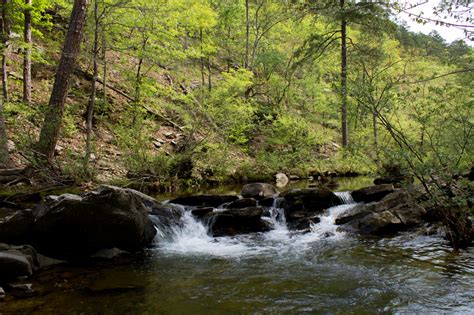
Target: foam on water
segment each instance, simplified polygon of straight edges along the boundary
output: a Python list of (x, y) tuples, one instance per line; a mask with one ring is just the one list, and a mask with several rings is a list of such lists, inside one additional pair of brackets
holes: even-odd
[(337, 231), (337, 227), (334, 222), (336, 217), (356, 205), (348, 192), (335, 193), (345, 204), (330, 208), (320, 216), (320, 222), (311, 226), (311, 231), (307, 233), (288, 231), (284, 210), (280, 208), (281, 200), (276, 197), (273, 206), (269, 208), (270, 216), (266, 218), (274, 227), (270, 232), (230, 237), (221, 237), (215, 238), (208, 235), (208, 227), (193, 217), (188, 210), (184, 212), (182, 225), (173, 227), (169, 236), (164, 238), (159, 235), (158, 246), (159, 250), (169, 253), (188, 255), (207, 255), (225, 257), (237, 257), (276, 253), (280, 255), (288, 254), (299, 255), (310, 249), (312, 244), (325, 240), (337, 240), (343, 237), (343, 233)]

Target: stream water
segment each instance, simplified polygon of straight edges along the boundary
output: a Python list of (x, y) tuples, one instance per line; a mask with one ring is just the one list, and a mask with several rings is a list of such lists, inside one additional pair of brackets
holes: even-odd
[(309, 234), (287, 231), (284, 214), (278, 207), (278, 198), (268, 219), (275, 228), (268, 232), (242, 236), (213, 238), (207, 235), (207, 227), (194, 219), (189, 213), (185, 214), (183, 226), (158, 233), (155, 245), (143, 255), (123, 264), (79, 266), (66, 265), (39, 272), (33, 279), (33, 284), (43, 293), (37, 297), (0, 303), (0, 313), (91, 314), (189, 314), (296, 313), (301, 314), (457, 313), (474, 314), (474, 250), (455, 252), (438, 235), (424, 236), (406, 233), (392, 238), (379, 239), (361, 238), (338, 232), (334, 223), (335, 217), (355, 205), (348, 193), (338, 192), (339, 196), (347, 202), (343, 205), (331, 208), (321, 215), (321, 222), (312, 226)]

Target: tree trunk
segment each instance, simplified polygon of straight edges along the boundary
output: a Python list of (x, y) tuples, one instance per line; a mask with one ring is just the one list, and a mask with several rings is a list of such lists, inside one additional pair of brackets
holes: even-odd
[(8, 166), (9, 166), (10, 162), (8, 148), (7, 141), (6, 128), (3, 110), (3, 100), (0, 99), (0, 168), (4, 168)]
[(340, 8), (342, 16), (341, 21), (341, 121), (342, 143), (343, 147), (347, 147), (348, 143), (348, 137), (347, 114), (347, 46), (346, 42), (347, 32), (347, 22), (344, 13), (344, 8), (345, 0), (340, 0)]
[(31, 66), (32, 34), (31, 29), (32, 17), (31, 10), (32, 0), (25, 0), (25, 4), (28, 6), (25, 10), (24, 15), (24, 41), (26, 46), (24, 54), (23, 77), (23, 101), (27, 104), (31, 104)]
[(103, 71), (103, 101), (104, 105), (107, 105), (107, 68), (106, 49), (106, 39), (104, 30), (102, 28), (102, 51)]
[(93, 77), (91, 85), (91, 91), (90, 98), (88, 103), (87, 112), (87, 117), (86, 140), (86, 146), (85, 163), (87, 169), (88, 165), (92, 149), (91, 146), (93, 122), (93, 117), (96, 100), (96, 85), (98, 77), (98, 51), (99, 29), (100, 23), (98, 15), (98, 0), (94, 0), (94, 31), (93, 54)]
[(377, 161), (378, 161), (378, 140), (377, 121), (377, 111), (375, 108), (373, 111), (373, 136), (375, 156)]
[(247, 68), (248, 70), (249, 64), (249, 45), (250, 29), (249, 10), (249, 0), (246, 0), (245, 3), (246, 24), (246, 44), (245, 63), (245, 68)]
[(10, 24), (7, 9), (10, 3), (10, 0), (3, 0), (2, 3), (2, 42), (3, 46), (2, 57), (2, 82), (3, 102), (9, 102), (8, 82), (7, 63), (9, 48), (10, 30)]
[(40, 134), (38, 149), (39, 153), (45, 158), (49, 160), (53, 158), (56, 145), (58, 139), (63, 116), (65, 103), (67, 95), (71, 76), (73, 72), (76, 58), (80, 50), (87, 11), (88, 0), (75, 0), (71, 15), (69, 26), (58, 68), (56, 74), (55, 81), (49, 102), (49, 109), (46, 114)]

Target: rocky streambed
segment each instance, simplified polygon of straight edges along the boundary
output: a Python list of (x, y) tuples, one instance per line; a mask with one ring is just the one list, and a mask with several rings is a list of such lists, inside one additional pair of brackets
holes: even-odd
[[(317, 188), (291, 189), (279, 192), (271, 184), (255, 183), (244, 186), (239, 194), (205, 194), (179, 197), (163, 202), (134, 190), (105, 185), (81, 195), (64, 194), (59, 196), (47, 196), (33, 209), (8, 209), (0, 221), (0, 277), (4, 304), (18, 310), (15, 300), (26, 298), (41, 303), (44, 290), (37, 289), (37, 280), (46, 273), (69, 266), (80, 268), (98, 264), (99, 270), (121, 268), (135, 272), (136, 266), (149, 265), (149, 260), (173, 261), (172, 265), (161, 267), (170, 269), (171, 274), (184, 261), (194, 260), (209, 263), (213, 256), (232, 260), (245, 258), (246, 264), (260, 256), (267, 265), (269, 260), (282, 259), (277, 264), (304, 264), (309, 253), (313, 252), (311, 260), (325, 257), (328, 251), (320, 246), (333, 246), (338, 252), (341, 243), (392, 240), (401, 237), (413, 239), (430, 235), (429, 242), (436, 240), (444, 251), (442, 232), (430, 213), (418, 205), (415, 198), (405, 189), (396, 189), (390, 184), (375, 185), (350, 192), (338, 192)], [(124, 284), (105, 286), (105, 292), (112, 294), (143, 286), (129, 283), (127, 279)], [(85, 284), (81, 282), (68, 290), (89, 291), (101, 277), (97, 276)], [(307, 271), (300, 265), (295, 272), (295, 281), (302, 281)], [(215, 275), (215, 281), (225, 281), (225, 275)], [(61, 290), (52, 290), (52, 296), (61, 296)], [(301, 259), (288, 261), (288, 253)], [(153, 309), (149, 303), (141, 311)], [(248, 277), (255, 272), (248, 266)], [(145, 273), (153, 272), (145, 267)], [(291, 281), (291, 275), (283, 281)], [(197, 266), (190, 269), (203, 270)], [(128, 274), (125, 279), (133, 278)]]

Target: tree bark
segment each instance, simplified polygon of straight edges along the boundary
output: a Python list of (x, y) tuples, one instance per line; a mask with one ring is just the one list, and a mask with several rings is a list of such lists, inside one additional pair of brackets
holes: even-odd
[(40, 134), (38, 146), (38, 150), (42, 157), (50, 161), (53, 158), (55, 149), (59, 136), (64, 110), (65, 102), (67, 97), (71, 75), (74, 70), (75, 61), (80, 49), (86, 18), (88, 0), (75, 0), (71, 15), (69, 26), (58, 68), (56, 74), (55, 81), (49, 102), (49, 109), (46, 114)]
[(249, 69), (249, 45), (250, 29), (249, 10), (249, 0), (246, 0), (245, 3), (246, 24), (246, 44), (245, 63), (245, 68)]
[(375, 156), (377, 161), (378, 161), (378, 139), (377, 120), (377, 109), (374, 109), (373, 111), (372, 120), (373, 118), (372, 124), (373, 122), (373, 136)]
[(7, 142), (6, 128), (3, 110), (3, 103), (4, 103), (2, 99), (0, 99), (0, 168), (4, 168), (10, 165), (10, 161)]
[(85, 164), (87, 168), (90, 159), (92, 148), (91, 142), (92, 138), (93, 119), (94, 110), (96, 101), (96, 92), (97, 90), (96, 85), (98, 77), (98, 49), (99, 31), (100, 23), (98, 15), (98, 0), (94, 0), (94, 31), (93, 54), (93, 77), (91, 85), (91, 91), (90, 98), (88, 103), (87, 112), (86, 142)]
[(345, 0), (340, 0), (341, 20), (341, 121), (342, 143), (343, 147), (348, 147), (348, 137), (347, 114), (347, 42), (346, 44), (347, 36), (347, 22), (343, 11), (344, 11)]
[(7, 63), (9, 48), (10, 30), (10, 24), (8, 14), (8, 8), (7, 8), (11, 1), (9, 0), (3, 0), (2, 3), (2, 41), (3, 45), (2, 58), (2, 82), (3, 102), (9, 102), (8, 82)]
[(31, 10), (32, 0), (25, 0), (25, 3), (28, 7), (24, 10), (24, 41), (26, 45), (24, 53), (23, 76), (23, 101), (27, 104), (31, 104), (31, 66), (32, 34), (31, 30), (32, 18)]

